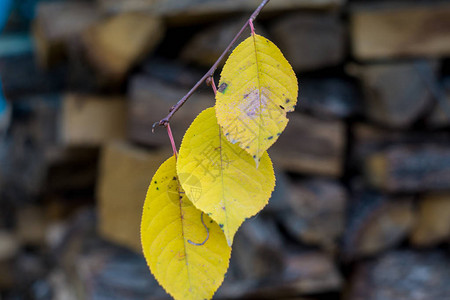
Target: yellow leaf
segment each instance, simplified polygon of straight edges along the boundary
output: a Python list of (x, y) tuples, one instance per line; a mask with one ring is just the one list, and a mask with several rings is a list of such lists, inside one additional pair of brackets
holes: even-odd
[(238, 142), (242, 148), (252, 155), (258, 165), (259, 159), (268, 148), (274, 143), (285, 128), (288, 122), (285, 114), (294, 110), (297, 101), (298, 85), (294, 71), (278, 48), (270, 41), (260, 35), (252, 35), (236, 47), (228, 59), (222, 71), (216, 98), (216, 112), (218, 121), (229, 141), (234, 144)]
[(207, 108), (193, 122), (185, 134), (180, 149), (177, 164), (177, 170), (181, 184), (188, 197), (196, 207), (208, 214), (223, 230), (230, 246), (237, 230), (244, 220), (256, 214), (267, 204), (275, 184), (275, 178), (272, 163), (267, 153), (263, 154), (259, 168), (256, 167), (252, 157), (237, 145), (230, 144), (222, 133), (216, 118), (214, 108)]
[(144, 254), (151, 271), (160, 284), (176, 299), (210, 299), (222, 282), (228, 266), (231, 250), (226, 241), (224, 234), (218, 225), (206, 215), (194, 207), (185, 195), (180, 186), (176, 173), (176, 162), (175, 157), (171, 157), (162, 164), (154, 176), (148, 190), (144, 206), (141, 227), (141, 240)]

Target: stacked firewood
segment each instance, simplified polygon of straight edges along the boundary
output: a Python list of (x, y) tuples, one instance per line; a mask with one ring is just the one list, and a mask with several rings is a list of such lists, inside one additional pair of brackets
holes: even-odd
[[(292, 65), (299, 80), (299, 98), (296, 112), (289, 114), (290, 123), (270, 152), (278, 181), (268, 207), (238, 230), (229, 269), (223, 285), (216, 294), (216, 299), (276, 299), (421, 300), (450, 299), (450, 116), (450, 4), (444, 1), (272, 0), (255, 22), (256, 31), (275, 42)], [(13, 106), (13, 117), (6, 138), (0, 142), (0, 299), (167, 299), (167, 295), (152, 277), (142, 256), (139, 235), (141, 211), (149, 182), (159, 165), (172, 154), (165, 129), (159, 128), (152, 134), (152, 127), (195, 84), (220, 55), (260, 1), (224, 0), (66, 0), (37, 2), (32, 20), (18, 4), (0, 38), (0, 75), (5, 95)], [(211, 88), (203, 85), (174, 116), (170, 123), (178, 146), (186, 129), (198, 113), (215, 103)]]

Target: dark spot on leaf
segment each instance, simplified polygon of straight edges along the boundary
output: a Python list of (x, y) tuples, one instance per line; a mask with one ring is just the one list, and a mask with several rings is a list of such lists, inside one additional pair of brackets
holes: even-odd
[(249, 93), (245, 94), (244, 95), (244, 99), (246, 99), (249, 95)]
[(279, 105), (280, 108), (284, 110), (284, 107), (281, 105)]
[(213, 220), (210, 220), (210, 223), (213, 223)]
[(248, 149), (251, 147), (247, 146), (245, 147)]
[(277, 133), (277, 136), (280, 136), (281, 134), (282, 133)]
[(254, 160), (256, 157), (256, 155), (253, 155)]
[(155, 184), (157, 184), (157, 181), (154, 181)]
[(218, 91), (218, 92), (225, 93), (226, 89), (227, 89), (228, 85), (227, 83), (223, 83), (219, 86)]
[(156, 190), (159, 190), (159, 187), (156, 187)]
[(220, 228), (222, 228), (223, 230), (224, 224), (219, 224)]
[(228, 136), (229, 134), (229, 132), (228, 132), (224, 135)]
[(266, 139), (270, 140), (273, 139), (273, 136), (270, 136)]
[(174, 176), (173, 179), (174, 180), (178, 179)]
[(290, 99), (286, 99), (285, 103), (289, 103), (290, 101)]

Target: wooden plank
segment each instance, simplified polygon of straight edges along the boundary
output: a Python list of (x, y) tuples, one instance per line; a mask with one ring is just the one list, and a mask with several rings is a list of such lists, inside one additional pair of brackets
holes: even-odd
[(397, 7), (393, 7), (389, 5), (384, 5), (380, 7), (358, 7), (353, 10), (351, 14), (351, 33), (353, 53), (355, 57), (361, 60), (366, 60), (384, 58), (398, 58), (416, 56), (435, 57), (446, 56), (450, 55), (450, 5), (447, 3), (439, 4), (421, 5), (404, 5)]

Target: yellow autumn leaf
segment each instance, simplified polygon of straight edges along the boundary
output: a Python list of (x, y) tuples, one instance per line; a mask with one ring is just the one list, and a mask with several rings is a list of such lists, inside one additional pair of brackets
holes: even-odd
[(143, 210), (141, 226), (141, 240), (144, 254), (151, 271), (157, 280), (174, 299), (210, 299), (221, 284), (227, 269), (231, 253), (231, 249), (227, 244), (224, 234), (220, 228), (213, 220), (193, 206), (184, 193), (180, 186), (176, 172), (176, 162), (175, 157), (171, 157), (162, 164), (154, 176), (148, 190)]
[(223, 230), (230, 246), (236, 232), (244, 220), (256, 214), (267, 204), (275, 185), (275, 178), (271, 160), (266, 152), (262, 156), (259, 168), (257, 168), (251, 156), (237, 145), (230, 143), (222, 133), (216, 118), (214, 108), (208, 108), (198, 115), (186, 132), (180, 148), (177, 164), (177, 170), (181, 184), (187, 195), (194, 205), (215, 220)]
[(261, 156), (277, 139), (288, 123), (286, 113), (294, 110), (297, 101), (298, 85), (294, 71), (279, 49), (270, 41), (260, 35), (252, 35), (236, 47), (228, 59), (222, 71), (216, 98), (216, 112), (218, 121), (231, 144), (238, 143), (255, 159), (257, 166)]

